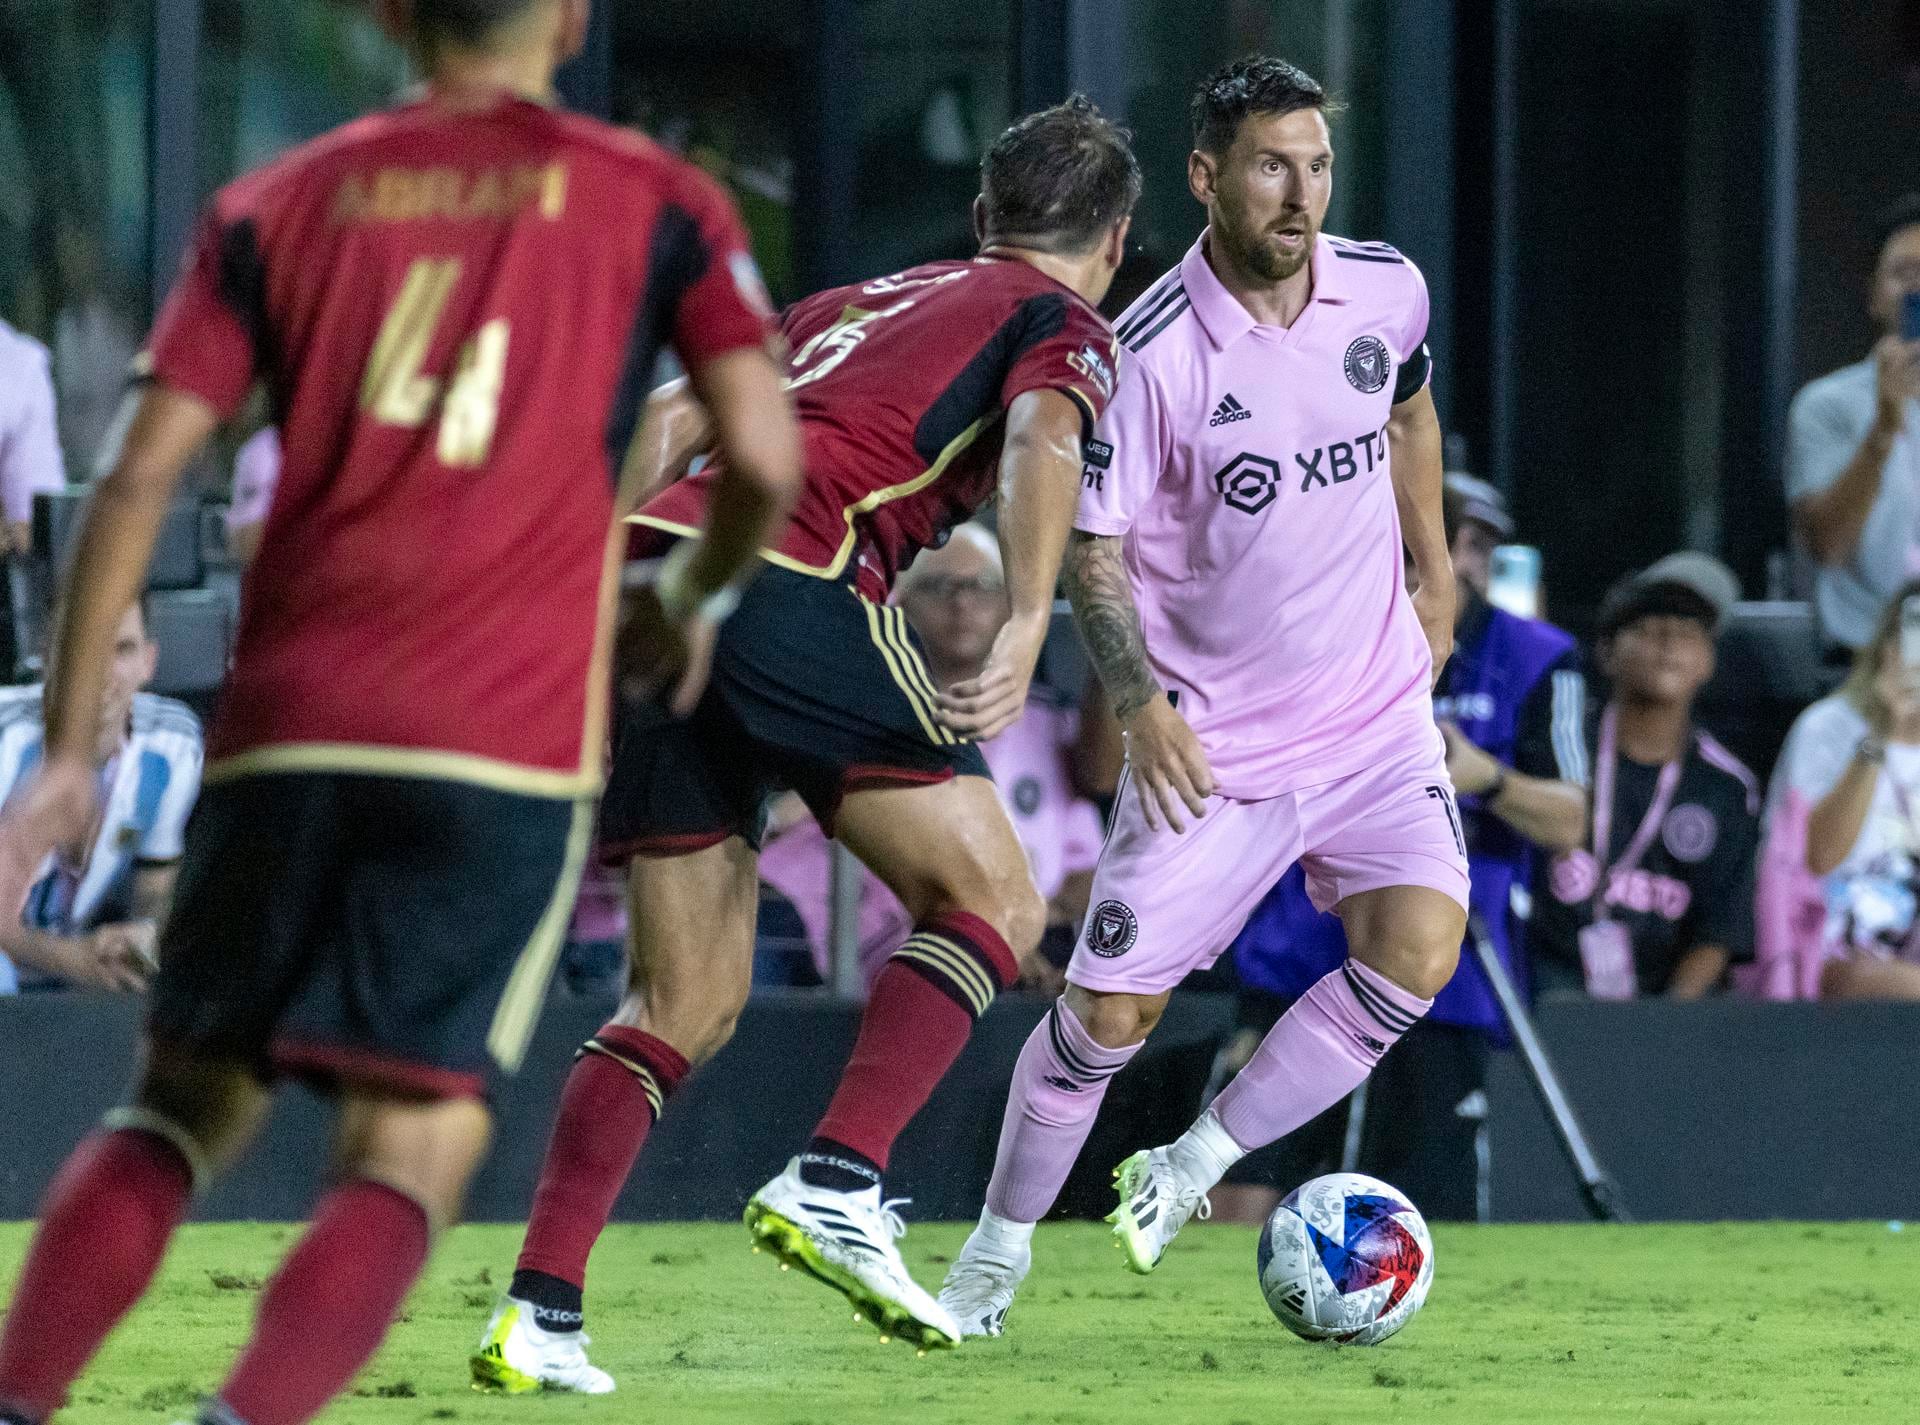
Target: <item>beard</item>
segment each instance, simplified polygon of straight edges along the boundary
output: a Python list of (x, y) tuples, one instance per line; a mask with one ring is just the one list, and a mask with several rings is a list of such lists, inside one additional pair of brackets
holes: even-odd
[(1280, 246), (1274, 233), (1264, 229), (1255, 230), (1242, 225), (1238, 219), (1222, 213), (1229, 221), (1216, 227), (1216, 235), (1226, 248), (1228, 256), (1235, 266), (1267, 283), (1281, 282), (1299, 273), (1309, 262), (1318, 230), (1302, 217), (1303, 241), (1298, 251), (1290, 251)]

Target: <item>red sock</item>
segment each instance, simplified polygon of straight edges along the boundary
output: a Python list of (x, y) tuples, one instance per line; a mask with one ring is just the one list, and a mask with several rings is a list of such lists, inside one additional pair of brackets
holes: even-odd
[(568, 1330), (580, 1326), (578, 1291), (583, 1286), (588, 1257), (665, 1102), (691, 1072), (686, 1058), (660, 1038), (635, 1028), (609, 1024), (586, 1042), (567, 1080), (531, 1211), (526, 1238), (517, 1264), (515, 1294), (533, 1302), (542, 1328)]
[(815, 1137), (846, 1146), (884, 1171), (892, 1145), (964, 1049), (976, 1021), (999, 992), (1017, 977), (1017, 965), (1007, 943), (984, 919), (966, 912), (952, 912), (926, 922), (892, 955), (873, 984), (854, 1051)]
[(356, 1179), (333, 1190), (317, 1207), (308, 1231), (282, 1264), (261, 1298), (253, 1336), (219, 1395), (229, 1412), (252, 1425), (300, 1425), (320, 1412), (373, 1356), (427, 1259), (431, 1237), (427, 1215), (418, 1203), (387, 1186)]
[(14, 1409), (30, 1418), (44, 1418), (64, 1404), (68, 1390), (113, 1328), (146, 1290), (191, 1202), (192, 1170), (180, 1151), (164, 1138), (141, 1128), (97, 1132), (81, 1144), (56, 1176), (43, 1203), (39, 1230), (17, 1283), (0, 1342), (0, 1410)]

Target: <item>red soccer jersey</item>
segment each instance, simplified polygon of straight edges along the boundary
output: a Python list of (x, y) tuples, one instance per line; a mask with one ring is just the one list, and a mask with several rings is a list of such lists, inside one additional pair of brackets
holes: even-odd
[[(799, 571), (837, 579), (857, 560), (859, 587), (870, 597), (883, 600), (900, 570), (985, 504), (995, 493), (1006, 409), (1019, 395), (1034, 389), (1058, 389), (1081, 404), (1088, 438), (1114, 389), (1118, 348), (1108, 323), (1079, 296), (1023, 260), (985, 256), (968, 261), (927, 264), (874, 282), (820, 293), (792, 307), (783, 324), (791, 350), (789, 383), (805, 436), (806, 482), (788, 530), (769, 561)], [(688, 534), (702, 525), (714, 475), (707, 469), (656, 494), (633, 519), (653, 533), (636, 533), (636, 553), (653, 552), (659, 533)]]
[(735, 213), (719, 187), (643, 138), (527, 101), (508, 98), (480, 112), (454, 112), (431, 97), (348, 125), (222, 190), (201, 222), (186, 272), (159, 317), (149, 351), (152, 376), (231, 414), (263, 378), (284, 437), (284, 469), (244, 591), (235, 661), (211, 738), (212, 773), (283, 769), (355, 770), (446, 777), (535, 794), (571, 797), (599, 784), (617, 481), (663, 343), (671, 342), (689, 367), (768, 340), (772, 322)]

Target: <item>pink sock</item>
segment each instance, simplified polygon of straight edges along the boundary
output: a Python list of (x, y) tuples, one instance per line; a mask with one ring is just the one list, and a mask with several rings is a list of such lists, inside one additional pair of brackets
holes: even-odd
[(1026, 1042), (1016, 1064), (986, 1206), (997, 1217), (1020, 1223), (1037, 1222), (1054, 1203), (1087, 1137), (1110, 1080), (1138, 1052), (1139, 1044), (1111, 1050), (1096, 1043), (1064, 1000), (1057, 1000)]
[(1247, 1153), (1289, 1134), (1340, 1100), (1365, 1080), (1384, 1053), (1429, 1010), (1432, 1001), (1419, 998), (1358, 961), (1350, 960), (1308, 989), (1269, 1032), (1252, 1057), (1215, 1100), (1210, 1110), (1233, 1140)]

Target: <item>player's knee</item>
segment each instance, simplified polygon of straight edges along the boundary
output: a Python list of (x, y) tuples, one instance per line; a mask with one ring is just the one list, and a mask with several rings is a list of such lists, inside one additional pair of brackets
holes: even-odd
[(1037, 948), (1046, 928), (1047, 906), (1028, 876), (1022, 876), (1005, 888), (1000, 909), (1002, 919), (1002, 932), (1009, 948), (1016, 959), (1024, 958)]
[(148, 1126), (173, 1141), (195, 1166), (196, 1179), (214, 1174), (230, 1166), (258, 1130), (268, 1104), (267, 1094), (250, 1068), (237, 1062), (206, 1058), (195, 1052), (161, 1044), (149, 1045), (136, 1094), (134, 1112), (151, 1121)]
[(1091, 1038), (1104, 1048), (1122, 1048), (1142, 1042), (1159, 1022), (1167, 1002), (1167, 996), (1140, 996), (1123, 993), (1098, 993), (1069, 983), (1065, 998), (1068, 1006), (1080, 1020)]
[(357, 1096), (350, 1097), (342, 1111), (339, 1157), (347, 1175), (381, 1183), (420, 1205), (437, 1231), (458, 1219), (467, 1187), (490, 1143), (492, 1119), (487, 1106), (477, 1099), (405, 1100)]
[(1405, 939), (1360, 958), (1374, 970), (1417, 997), (1429, 1000), (1437, 996), (1452, 978), (1458, 965), (1461, 947), (1458, 939), (1446, 938), (1437, 933), (1429, 936)]

